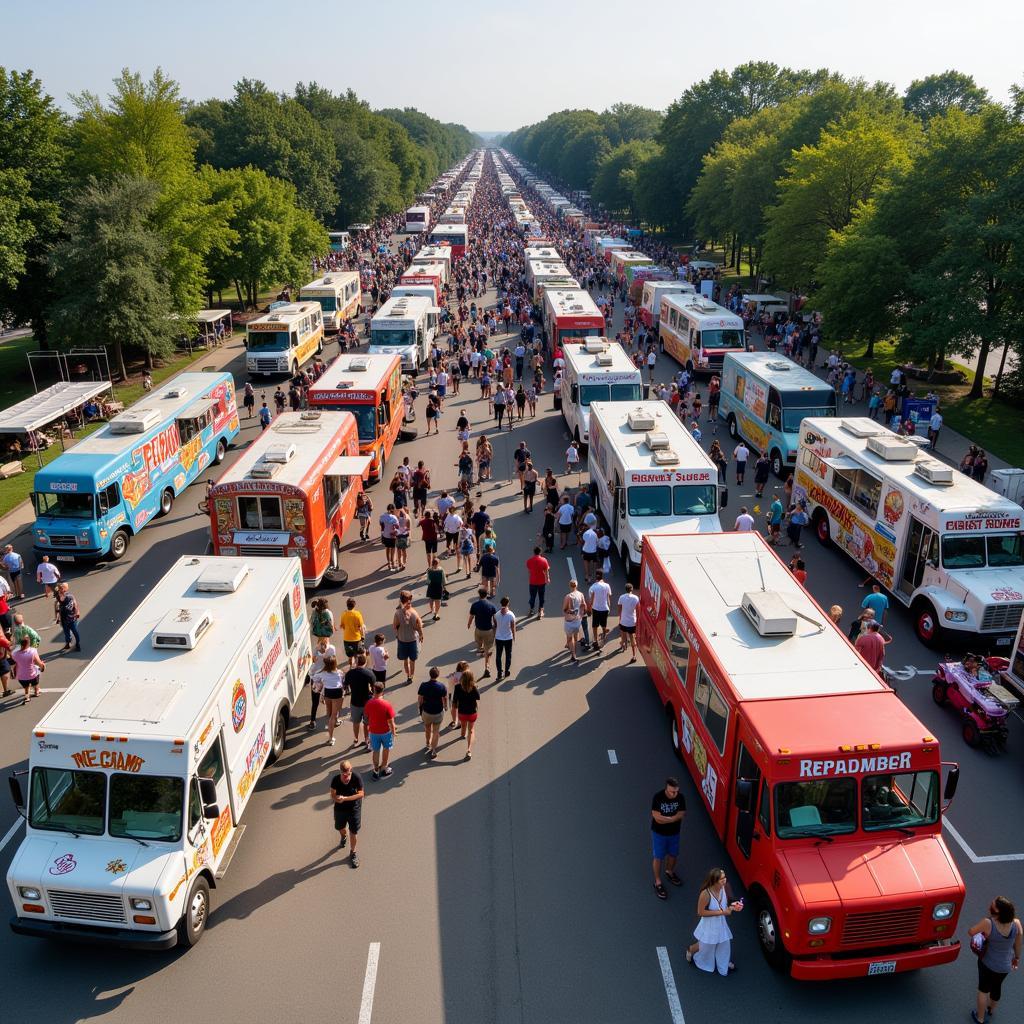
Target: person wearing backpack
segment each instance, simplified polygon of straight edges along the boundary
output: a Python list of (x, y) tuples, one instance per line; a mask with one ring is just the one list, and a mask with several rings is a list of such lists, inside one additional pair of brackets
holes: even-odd
[(74, 650), (81, 651), (80, 637), (77, 623), (80, 617), (80, 612), (77, 600), (70, 592), (69, 583), (61, 582), (57, 588), (57, 594), (55, 602), (55, 615), (54, 622), (60, 624), (64, 632), (65, 644), (61, 651), (67, 651), (71, 649), (73, 637), (75, 645)]

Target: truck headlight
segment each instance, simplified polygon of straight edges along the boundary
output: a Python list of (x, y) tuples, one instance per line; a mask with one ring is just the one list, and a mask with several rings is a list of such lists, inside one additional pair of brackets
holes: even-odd
[(936, 905), (933, 910), (933, 919), (938, 920), (945, 920), (949, 918), (953, 915), (955, 908), (955, 904), (951, 902), (944, 902)]
[(18, 891), (21, 898), (31, 901), (38, 901), (41, 897), (41, 893), (40, 888), (28, 886), (19, 886)]
[(148, 911), (152, 910), (152, 901), (149, 899), (132, 897), (130, 899), (130, 903), (133, 910), (138, 911)]
[(956, 622), (965, 622), (968, 618), (968, 613), (963, 610), (957, 610), (951, 609), (944, 612), (944, 617), (947, 621)]
[(812, 935), (821, 935), (826, 934), (830, 931), (832, 923), (832, 917), (824, 916), (811, 919), (808, 924), (808, 933)]

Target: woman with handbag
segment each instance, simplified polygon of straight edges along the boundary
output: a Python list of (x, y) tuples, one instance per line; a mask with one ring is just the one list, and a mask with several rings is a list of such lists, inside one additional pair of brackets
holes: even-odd
[(971, 1011), (972, 1020), (979, 1024), (989, 1021), (993, 1018), (1000, 998), (1002, 983), (1009, 973), (1019, 968), (1022, 948), (1022, 925), (1016, 914), (1014, 905), (1007, 897), (997, 896), (990, 904), (987, 916), (969, 929), (971, 950), (978, 956), (978, 982), (976, 1008)]

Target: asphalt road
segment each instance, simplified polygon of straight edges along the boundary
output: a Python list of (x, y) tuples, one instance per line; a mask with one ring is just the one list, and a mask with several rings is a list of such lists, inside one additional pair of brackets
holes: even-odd
[[(338, 855), (327, 786), (345, 747), (327, 748), (323, 731), (310, 735), (298, 715), (283, 758), (263, 775), (247, 812), (247, 831), (217, 891), (209, 931), (194, 951), (150, 954), (103, 948), (43, 944), (0, 929), (0, 956), (6, 980), (0, 1016), (2, 1022), (137, 1022), (157, 1013), (200, 1021), (444, 1022), (448, 1024), (731, 1020), (930, 1021), (967, 1019), (974, 992), (975, 959), (965, 952), (954, 965), (916, 974), (811, 987), (771, 973), (758, 952), (752, 917), (732, 919), (737, 975), (727, 980), (701, 974), (684, 963), (700, 878), (714, 864), (730, 868), (688, 775), (682, 785), (690, 810), (683, 829), (683, 886), (662, 904), (650, 892), (648, 801), (667, 773), (680, 773), (647, 671), (612, 653), (566, 666), (557, 607), (572, 569), (563, 552), (552, 556), (552, 616), (525, 624), (514, 649), (512, 680), (485, 680), (475, 757), (466, 763), (457, 733), (444, 732), (439, 760), (424, 762), (414, 694), (396, 670), (389, 682), (400, 725), (392, 778), (373, 783), (367, 754), (352, 757), (367, 786), (358, 872)], [(900, 694), (963, 770), (946, 837), (969, 887), (962, 927), (978, 918), (998, 891), (1022, 900), (1024, 725), (1014, 722), (1008, 753), (994, 757), (965, 747), (953, 716), (930, 701), (930, 672), (937, 658), (916, 642), (904, 611), (895, 609), (887, 624), (895, 639), (888, 662), (922, 670)], [(83, 654), (59, 656), (56, 629), (43, 628), (48, 691), (65, 686), (175, 557), (206, 550), (206, 523), (194, 513), (199, 487), (162, 520), (142, 531), (121, 563), (71, 574), (83, 612)], [(511, 449), (524, 438), (541, 466), (560, 467), (567, 436), (547, 394), (536, 417), (496, 440), (495, 478), (481, 498), (495, 519), (507, 593), (517, 614), (526, 612), (526, 561), (541, 515), (524, 516), (510, 465)], [(372, 629), (388, 625), (401, 586), (423, 595), (424, 549), (413, 543), (407, 573), (386, 575), (379, 543), (361, 544), (354, 529), (346, 540), (347, 589), (330, 597), (334, 609), (351, 593)], [(432, 466), (436, 487), (455, 482), (454, 419), (464, 406), (477, 433), (486, 423), (486, 405), (468, 384), (446, 407), (441, 433), (395, 449)], [(471, 651), (465, 613), (476, 582), (458, 577), (440, 622), (427, 624), (421, 676), (435, 662), (446, 671)], [(856, 566), (810, 539), (806, 552), (810, 590), (822, 604), (854, 608), (863, 595)], [(0, 762), (8, 771), (23, 766), (31, 728), (42, 709), (7, 704), (0, 709)], [(0, 800), (0, 871), (6, 871), (21, 835), (12, 806)], [(1024, 983), (1011, 977), (999, 1015), (1010, 1022), (1024, 1013)], [(37, 629), (49, 623), (48, 607), (37, 597), (22, 606)], [(732, 486), (727, 525), (752, 494)], [(673, 1016), (666, 983), (677, 991), (682, 1016)], [(387, 495), (379, 484), (372, 492), (378, 507)], [(243, 420), (242, 444), (257, 431)], [(623, 581), (617, 565), (611, 581), (617, 592)], [(15, 540), (28, 558), (28, 537)]]

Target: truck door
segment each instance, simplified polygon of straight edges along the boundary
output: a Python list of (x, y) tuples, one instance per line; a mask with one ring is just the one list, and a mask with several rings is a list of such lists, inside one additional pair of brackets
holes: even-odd
[(763, 833), (767, 834), (770, 830), (769, 792), (760, 766), (754, 758), (745, 743), (741, 741), (738, 747), (733, 799), (733, 811), (735, 815), (734, 830), (736, 845), (742, 857), (750, 859), (753, 842), (758, 841)]
[(625, 513), (625, 494), (618, 471), (616, 470), (613, 483), (612, 492), (613, 507), (610, 526), (613, 538), (618, 541), (621, 527), (624, 521)]
[[(226, 775), (221, 736), (220, 732), (202, 759), (190, 784), (189, 809), (189, 840), (198, 852), (212, 835), (212, 841), (201, 858), (212, 863), (223, 849), (224, 829), (217, 829), (222, 821), (229, 826), (232, 815), (230, 804), (230, 791)], [(216, 792), (216, 804), (219, 814), (218, 818), (207, 818), (205, 812), (212, 802), (204, 801), (200, 779), (213, 781)], [(223, 817), (227, 810), (227, 820)]]
[(938, 540), (936, 532), (912, 516), (907, 541), (897, 588), (903, 593), (908, 595), (920, 586), (928, 560), (938, 564)]

